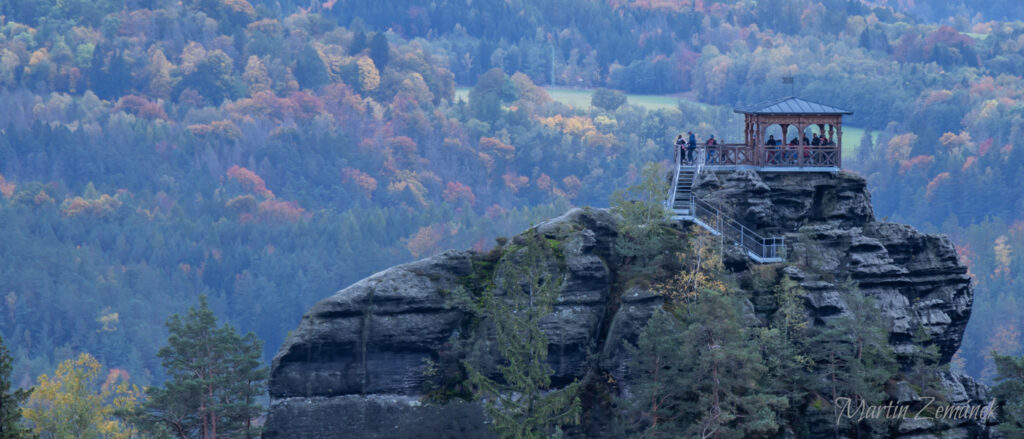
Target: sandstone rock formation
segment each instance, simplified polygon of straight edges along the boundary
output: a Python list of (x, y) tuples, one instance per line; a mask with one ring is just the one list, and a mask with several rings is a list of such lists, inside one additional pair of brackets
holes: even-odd
[[(485, 282), (490, 255), (467, 251), (451, 251), (379, 272), (325, 299), (310, 309), (274, 358), (270, 383), (271, 404), (265, 438), (488, 437), (483, 412), (477, 404), (461, 402), (438, 404), (424, 402), (424, 373), (430, 361), (440, 361), (450, 340), (472, 330), (464, 313), (448, 303), (446, 296), (455, 289)], [(819, 323), (844, 312), (847, 294), (869, 294), (891, 319), (890, 341), (898, 353), (907, 354), (919, 348), (911, 342), (911, 333), (920, 326), (925, 327), (947, 363), (959, 346), (973, 301), (969, 278), (947, 237), (922, 234), (908, 226), (875, 221), (864, 179), (852, 174), (775, 174), (744, 171), (718, 174), (705, 173), (696, 192), (765, 235), (786, 235), (788, 260), (778, 268), (806, 289), (806, 309)], [(606, 209), (577, 209), (535, 227), (540, 234), (559, 243), (564, 256), (562, 289), (553, 312), (541, 324), (550, 341), (549, 357), (556, 385), (604, 372), (628, 388), (628, 343), (632, 343), (663, 299), (640, 285), (623, 285), (616, 276), (624, 268), (614, 249), (618, 219)], [(988, 426), (974, 422), (953, 423), (905, 421), (879, 437), (989, 437)], [(942, 385), (950, 403), (987, 402), (986, 389), (969, 378), (946, 373)], [(601, 436), (601, 415), (608, 410), (598, 401), (584, 401), (593, 418), (576, 435)], [(726, 262), (736, 276), (743, 276), (752, 263), (733, 251)], [(772, 313), (771, 305), (757, 297), (765, 292), (750, 291), (753, 311), (760, 316)], [(910, 389), (894, 396), (909, 402), (919, 397)], [(858, 286), (854, 290), (843, 286), (847, 278)]]

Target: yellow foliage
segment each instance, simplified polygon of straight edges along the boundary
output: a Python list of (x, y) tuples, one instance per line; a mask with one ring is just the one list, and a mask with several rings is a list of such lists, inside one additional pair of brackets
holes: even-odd
[(132, 409), (142, 397), (138, 388), (123, 381), (127, 373), (114, 369), (103, 384), (97, 383), (103, 366), (88, 353), (81, 353), (77, 359), (69, 359), (60, 364), (54, 376), (41, 375), (38, 379), (39, 383), (31, 395), (23, 412), (34, 434), (41, 437), (70, 438), (96, 438), (129, 439), (134, 431), (114, 416), (115, 409)]
[(369, 57), (362, 57), (357, 60), (361, 89), (364, 91), (374, 91), (380, 86), (380, 77), (379, 72), (374, 63)]
[(1010, 268), (1012, 249), (1011, 245), (1008, 242), (1008, 237), (1005, 235), (1001, 235), (995, 240), (994, 253), (998, 265), (995, 269), (994, 275), (998, 276), (1001, 274), (1009, 276), (1010, 272)]
[(684, 307), (695, 302), (703, 292), (710, 291), (725, 293), (727, 289), (726, 284), (720, 280), (718, 274), (722, 271), (723, 267), (721, 256), (716, 250), (714, 238), (706, 232), (694, 226), (692, 245), (690, 254), (678, 254), (679, 260), (684, 269), (665, 282), (654, 286), (655, 291), (668, 299), (670, 304)]

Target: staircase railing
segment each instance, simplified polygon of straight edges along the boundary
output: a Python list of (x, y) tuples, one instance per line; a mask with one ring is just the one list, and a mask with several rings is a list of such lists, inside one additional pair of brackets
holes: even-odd
[(691, 196), (691, 215), (733, 241), (747, 251), (761, 259), (785, 259), (785, 237), (763, 237), (751, 229), (724, 214), (718, 209), (703, 201)]
[(665, 208), (671, 211), (673, 209), (676, 198), (676, 194), (680, 171), (681, 161), (681, 153), (680, 148), (677, 144), (674, 148), (675, 151), (673, 179), (670, 187)]

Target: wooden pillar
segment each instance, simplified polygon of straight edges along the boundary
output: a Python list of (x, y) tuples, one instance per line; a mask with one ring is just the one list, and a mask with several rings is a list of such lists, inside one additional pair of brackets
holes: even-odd
[(798, 126), (797, 138), (798, 148), (797, 146), (798, 162), (798, 166), (802, 168), (804, 165), (804, 157), (807, 146), (805, 145), (803, 141), (805, 126), (801, 122)]
[(841, 117), (838, 122), (837, 127), (838, 131), (837, 131), (836, 154), (836, 164), (837, 168), (841, 168), (842, 150), (842, 122)]

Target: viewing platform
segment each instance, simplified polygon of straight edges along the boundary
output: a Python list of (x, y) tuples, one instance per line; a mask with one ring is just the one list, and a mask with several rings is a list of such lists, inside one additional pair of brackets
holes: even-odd
[[(837, 172), (842, 166), (842, 116), (853, 112), (793, 97), (785, 98), (734, 109), (735, 113), (745, 114), (744, 143), (702, 144), (698, 148), (704, 150), (696, 157), (678, 157), (681, 166), (696, 166), (700, 160), (703, 166), (722, 170), (741, 169), (752, 169), (771, 172)], [(681, 151), (677, 150), (675, 155), (679, 156)]]
[(792, 97), (780, 99), (733, 110), (745, 115), (744, 143), (711, 143), (675, 147), (672, 183), (665, 204), (672, 213), (672, 219), (691, 222), (742, 248), (751, 259), (758, 263), (782, 262), (785, 258), (785, 237), (765, 237), (724, 213), (719, 206), (714, 206), (696, 197), (693, 191), (699, 176), (705, 170), (719, 171), (750, 169), (765, 172), (837, 172), (841, 169), (842, 149), (842, 116), (853, 112)]

